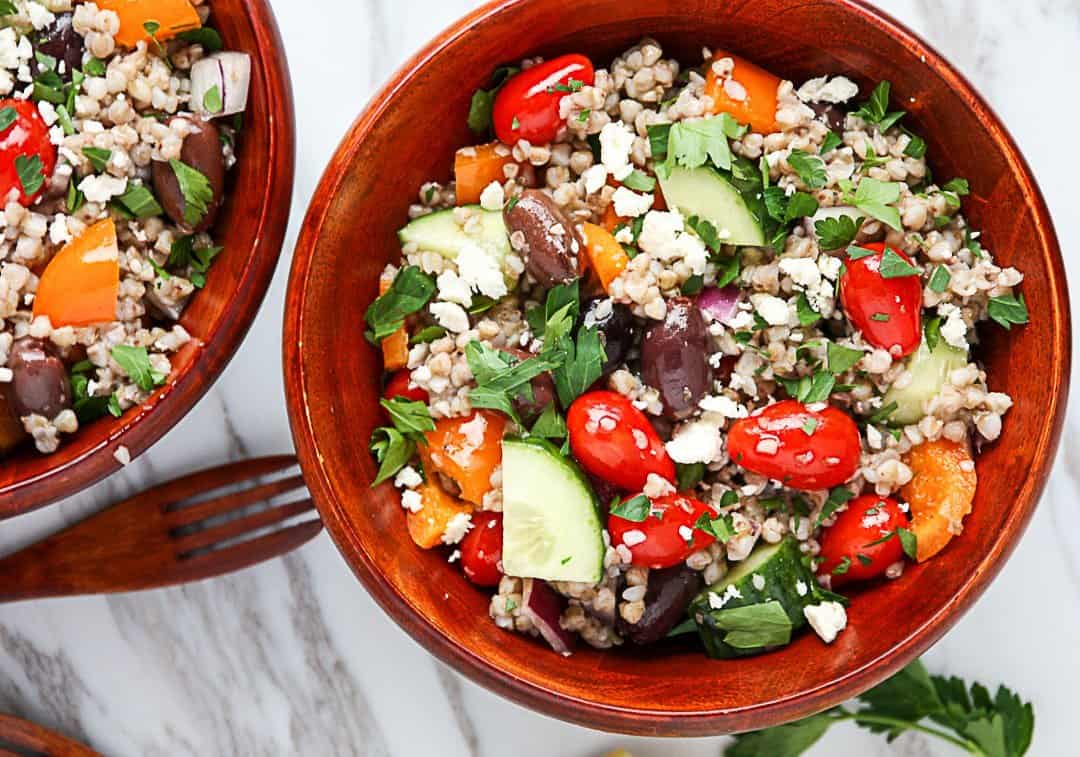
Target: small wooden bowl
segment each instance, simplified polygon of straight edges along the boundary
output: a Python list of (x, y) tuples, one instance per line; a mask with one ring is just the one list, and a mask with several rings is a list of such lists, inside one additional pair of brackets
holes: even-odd
[(252, 57), (252, 82), (236, 167), (230, 172), (228, 195), (213, 232), (224, 251), (216, 258), (205, 288), (196, 294), (179, 321), (194, 339), (172, 359), (174, 371), (168, 382), (141, 407), (131, 409), (120, 418), (99, 420), (65, 441), (55, 454), (43, 456), (30, 448), (0, 462), (0, 520), (76, 493), (120, 468), (113, 452), (123, 444), (133, 457), (147, 449), (178, 422), (208, 390), (234, 354), (255, 317), (276, 268), (289, 215), (294, 168), (294, 118), (291, 85), (283, 46), (268, 0), (213, 0), (212, 24), (221, 32), (227, 49), (248, 52)]
[(8, 715), (0, 714), (0, 755), (41, 755), (45, 757), (102, 757), (99, 753), (71, 739), (33, 723)]
[[(1070, 368), (1070, 318), (1062, 260), (1046, 206), (1026, 164), (1003, 125), (965, 79), (922, 40), (882, 13), (853, 0), (731, 2), (727, 0), (577, 0), (571, 12), (555, 0), (505, 0), (485, 6), (455, 24), (404, 66), (357, 121), (331, 163), (310, 208), (296, 251), (287, 299), (284, 344), (288, 407), (301, 464), (324, 520), (345, 558), (382, 607), (413, 637), (442, 660), (494, 691), (541, 712), (591, 727), (635, 734), (697, 736), (765, 727), (820, 711), (876, 684), (931, 646), (969, 608), (1004, 564), (1032, 514), (1050, 468), (1063, 421)], [(441, 551), (423, 552), (411, 544), (397, 493), (388, 485), (370, 490), (375, 468), (366, 448), (371, 430), (379, 424), (380, 359), (362, 337), (364, 309), (376, 295), (380, 269), (401, 254), (394, 232), (406, 222), (406, 209), (425, 179), (448, 179), (455, 149), (478, 141), (465, 127), (470, 97), (497, 65), (531, 55), (583, 51), (602, 66), (645, 34), (655, 34), (667, 53), (687, 62), (700, 60), (702, 45), (732, 50), (793, 81), (827, 73), (853, 75), (866, 91), (880, 79), (892, 80), (895, 99), (911, 112), (906, 123), (926, 138), (936, 175), (968, 177), (973, 191), (965, 210), (999, 260), (1021, 267), (1033, 323), (1007, 332), (991, 324), (981, 351), (994, 389), (1010, 393), (1018, 403), (1006, 418), (1003, 437), (981, 456), (979, 495), (964, 534), (933, 562), (909, 568), (901, 579), (866, 589), (851, 605), (849, 629), (828, 649), (810, 632), (777, 653), (736, 661), (711, 661), (691, 646), (602, 652), (584, 648), (564, 659), (529, 638), (501, 631), (487, 618), (488, 595), (472, 587)]]

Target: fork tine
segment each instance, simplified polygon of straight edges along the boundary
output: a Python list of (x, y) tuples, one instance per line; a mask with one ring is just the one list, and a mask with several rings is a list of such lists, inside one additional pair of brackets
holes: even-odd
[(212, 499), (193, 505), (166, 512), (165, 519), (168, 526), (172, 528), (193, 524), (228, 512), (242, 507), (260, 502), (305, 486), (302, 475), (296, 475)]
[(248, 479), (271, 474), (284, 469), (298, 465), (297, 457), (292, 454), (271, 456), (248, 460), (242, 460), (212, 469), (200, 471), (172, 480), (136, 495), (140, 499), (146, 499), (160, 490), (168, 490), (169, 504), (182, 501), (197, 495)]
[(290, 552), (316, 536), (322, 529), (322, 521), (316, 518), (237, 544), (222, 549), (207, 551), (180, 561), (177, 565), (179, 572), (177, 577), (180, 581), (195, 580), (226, 574)]
[(314, 504), (311, 498), (305, 499), (262, 510), (176, 539), (175, 545), (179, 558), (183, 559), (187, 553), (232, 539), (284, 521), (290, 518), (314, 509)]

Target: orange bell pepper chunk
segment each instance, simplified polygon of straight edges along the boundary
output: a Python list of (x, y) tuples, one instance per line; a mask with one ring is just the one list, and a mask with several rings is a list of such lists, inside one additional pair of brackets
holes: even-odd
[(442, 538), (449, 524), (457, 515), (471, 513), (472, 507), (444, 491), (433, 479), (429, 478), (416, 489), (421, 496), (422, 508), (415, 512), (409, 511), (406, 517), (407, 529), (415, 544), (425, 549), (431, 549), (442, 543)]
[[(615, 212), (614, 203), (610, 203), (605, 210), (600, 223), (606, 230), (613, 234), (620, 224), (627, 224), (631, 223), (633, 219), (621, 217)], [(652, 208), (653, 210), (664, 211), (668, 209), (659, 182), (651, 192), (654, 198)], [(608, 184), (617, 187), (622, 185), (609, 176)]]
[(498, 142), (488, 144), (463, 148), (456, 152), (454, 170), (455, 176), (457, 205), (479, 204), (482, 191), (493, 182), (506, 182), (505, 166), (515, 162), (507, 147)]
[(741, 58), (718, 50), (714, 55), (712, 63), (724, 58), (731, 58), (735, 64), (730, 79), (719, 79), (710, 63), (707, 71), (705, 93), (713, 99), (713, 113), (727, 112), (740, 123), (749, 125), (753, 131), (767, 135), (777, 130), (776, 120), (778, 89), (781, 82), (780, 78)]
[(909, 504), (912, 520), (911, 529), (917, 537), (917, 560), (922, 563), (940, 552), (954, 537), (962, 532), (962, 521), (972, 510), (977, 484), (977, 475), (972, 457), (966, 445), (942, 439), (938, 441), (924, 443), (912, 449), (905, 458), (905, 462), (912, 470), (913, 478), (901, 491), (902, 498)]
[(626, 269), (630, 259), (623, 247), (607, 229), (591, 223), (584, 223), (583, 227), (586, 244), (586, 255), (590, 266), (596, 273), (605, 291), (609, 289), (611, 282)]
[[(384, 369), (389, 372), (395, 371), (406, 367), (408, 362), (409, 340), (407, 329), (403, 326), (381, 341), (381, 348), (383, 356)], [(385, 294), (390, 288), (394, 280), (393, 276), (384, 275), (380, 277), (379, 288), (380, 295)]]
[(158, 24), (152, 38), (162, 42), (173, 38), (179, 33), (201, 27), (201, 20), (196, 10), (188, 0), (95, 0), (100, 10), (110, 10), (116, 12), (120, 20), (120, 29), (115, 38), (118, 43), (126, 47), (135, 47), (139, 41), (151, 39), (151, 35), (147, 25)]
[(435, 430), (426, 434), (428, 445), (423, 454), (428, 456), (434, 469), (453, 480), (460, 487), (462, 499), (480, 505), (487, 493), (492, 490), (491, 475), (501, 463), (502, 451), (502, 442), (506, 421), (500, 413), (486, 410), (479, 410), (464, 418), (445, 418), (437, 421)]
[(119, 283), (118, 246), (115, 224), (110, 218), (94, 224), (60, 250), (47, 266), (40, 279), (33, 307), (34, 316), (48, 316), (53, 327), (70, 326), (83, 326), (115, 320)]

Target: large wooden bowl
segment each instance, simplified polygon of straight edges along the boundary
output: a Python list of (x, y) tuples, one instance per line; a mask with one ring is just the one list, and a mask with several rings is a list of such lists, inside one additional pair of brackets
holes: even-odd
[(235, 353), (252, 322), (269, 285), (278, 260), (289, 214), (294, 168), (294, 118), (291, 85), (281, 40), (268, 0), (212, 0), (212, 24), (221, 32), (227, 49), (248, 52), (252, 57), (252, 82), (236, 166), (229, 174), (228, 195), (213, 232), (225, 250), (216, 258), (205, 289), (197, 293), (179, 322), (195, 338), (174, 358), (171, 379), (142, 406), (130, 410), (119, 419), (100, 419), (65, 441), (57, 453), (43, 457), (30, 448), (0, 463), (0, 520), (73, 494), (120, 468), (113, 452), (123, 444), (133, 457), (144, 451), (175, 425), (207, 391)]
[[(709, 0), (577, 0), (570, 11), (556, 0), (505, 0), (485, 6), (454, 25), (409, 62), (375, 99), (349, 132), (317, 191), (298, 243), (290, 281), (284, 336), (284, 360), (289, 411), (300, 460), (326, 525), (349, 564), (387, 613), (432, 653), (482, 685), (541, 712), (592, 727), (630, 733), (696, 736), (764, 727), (824, 709), (876, 684), (928, 648), (969, 608), (1004, 564), (1032, 515), (1052, 462), (1063, 419), (1070, 361), (1069, 308), (1061, 257), (1046, 206), (1023, 158), (998, 118), (957, 71), (911, 31), (869, 6), (848, 0), (806, 2)], [(448, 178), (454, 149), (475, 141), (465, 124), (470, 96), (497, 64), (536, 54), (583, 51), (602, 64), (648, 32), (684, 61), (698, 61), (702, 44), (737, 52), (790, 79), (841, 71), (867, 85), (889, 78), (899, 102), (910, 103), (909, 125), (927, 138), (935, 174), (969, 177), (973, 191), (966, 211), (999, 259), (1022, 268), (1033, 323), (1008, 333), (991, 326), (982, 353), (994, 387), (1017, 398), (1001, 439), (979, 459), (980, 491), (965, 534), (936, 559), (854, 598), (849, 628), (830, 649), (809, 633), (777, 653), (739, 661), (713, 662), (691, 647), (599, 653), (586, 648), (565, 659), (527, 638), (495, 629), (487, 615), (488, 596), (470, 585), (441, 552), (422, 552), (409, 541), (397, 495), (389, 486), (369, 489), (375, 469), (367, 450), (369, 434), (381, 421), (378, 406), (380, 359), (362, 338), (364, 309), (376, 294), (378, 272), (401, 253), (395, 236), (422, 181)]]

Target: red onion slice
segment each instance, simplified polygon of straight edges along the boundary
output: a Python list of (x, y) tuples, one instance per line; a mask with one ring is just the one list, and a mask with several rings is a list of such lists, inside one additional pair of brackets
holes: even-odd
[(730, 285), (723, 288), (709, 287), (703, 290), (696, 298), (696, 304), (698, 308), (712, 317), (716, 321), (725, 322), (737, 313), (737, 306), (740, 296), (740, 289), (736, 286)]
[[(190, 104), (192, 111), (211, 118), (231, 115), (245, 111), (247, 103), (251, 71), (251, 59), (246, 53), (234, 52), (217, 52), (198, 61), (191, 67), (191, 97)], [(220, 110), (210, 112), (205, 103), (206, 95), (214, 86), (218, 87), (222, 105)]]
[(547, 583), (541, 580), (528, 578), (524, 580), (522, 613), (528, 617), (543, 637), (555, 651), (563, 655), (571, 655), (575, 637), (560, 626), (560, 618), (565, 607), (565, 599), (554, 591)]

